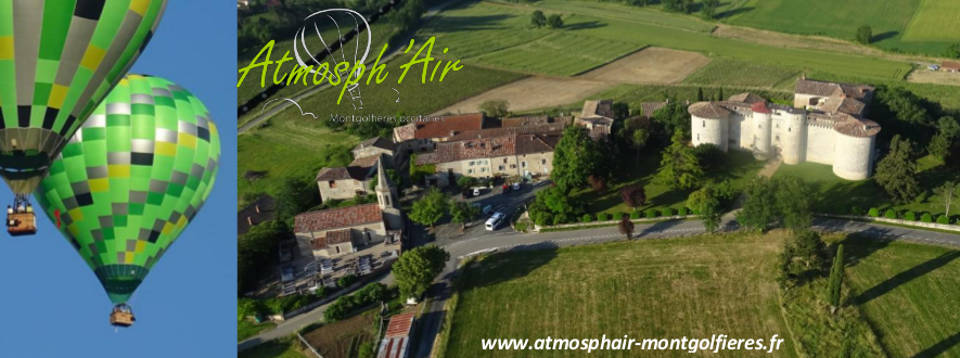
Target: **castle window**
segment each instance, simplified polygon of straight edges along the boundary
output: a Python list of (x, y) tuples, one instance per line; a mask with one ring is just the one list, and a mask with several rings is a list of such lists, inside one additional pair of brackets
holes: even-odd
[(790, 127), (788, 127), (788, 132), (791, 132), (792, 128)]
[(700, 135), (698, 132), (697, 137), (697, 141), (701, 140), (700, 139)]
[(705, 128), (705, 120), (702, 120), (702, 127)]
[(336, 181), (332, 180), (328, 182), (328, 186), (331, 188), (335, 188), (336, 186)]
[(541, 162), (542, 165), (546, 165), (546, 159), (542, 159)]
[(498, 168), (498, 170), (502, 170), (500, 171), (504, 170), (504, 166), (502, 165), (501, 164)]
[(779, 135), (778, 134), (775, 138), (776, 141), (779, 141), (780, 139)]

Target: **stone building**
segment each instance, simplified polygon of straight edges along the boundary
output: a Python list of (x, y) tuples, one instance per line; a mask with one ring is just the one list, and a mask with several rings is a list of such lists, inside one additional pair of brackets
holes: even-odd
[(319, 192), (322, 201), (326, 201), (331, 199), (340, 200), (352, 199), (358, 195), (365, 195), (372, 194), (371, 183), (377, 173), (376, 164), (382, 160), (387, 168), (394, 168), (394, 143), (381, 137), (374, 137), (361, 142), (351, 150), (354, 160), (345, 167), (336, 167), (322, 168), (315, 177)]
[(865, 118), (867, 106), (873, 97), (874, 88), (870, 86), (835, 83), (809, 80), (802, 78), (797, 81), (793, 107), (769, 103), (761, 97), (751, 94), (738, 94), (724, 101), (694, 103), (687, 108), (691, 115), (692, 145), (712, 144), (724, 151), (731, 149), (749, 150), (760, 158), (777, 158), (788, 164), (811, 162), (832, 165), (834, 174), (844, 179), (855, 180), (865, 179), (871, 175), (875, 158), (876, 136), (881, 128), (876, 122)]
[(603, 100), (591, 100), (585, 101), (580, 115), (575, 118), (574, 124), (582, 126), (588, 129), (590, 137), (596, 140), (606, 138), (610, 135), (612, 126), (614, 121), (613, 104), (612, 100), (607, 99)]
[(434, 151), (418, 156), (415, 165), (434, 165), (435, 174), (427, 178), (429, 184), (443, 186), (449, 185), (457, 176), (468, 176), (477, 178), (506, 177), (523, 177), (548, 176), (552, 169), (553, 151), (561, 136), (562, 126), (557, 126), (557, 130), (540, 133), (512, 133), (495, 136), (483, 136), (479, 134), (475, 137), (440, 143)]
[(369, 158), (373, 158), (374, 163), (382, 155), (384, 155), (386, 160), (385, 165), (388, 167), (393, 167), (393, 157), (395, 153), (395, 144), (390, 140), (380, 137), (374, 137), (369, 139), (362, 141), (351, 150), (353, 157), (358, 159)]
[(382, 243), (399, 243), (403, 229), (403, 220), (396, 201), (396, 190), (384, 173), (383, 161), (378, 161), (376, 168), (376, 187), (377, 203), (307, 212), (297, 215), (294, 219), (294, 233), (301, 253), (312, 252), (313, 256), (319, 258), (336, 257), (358, 251), (370, 246)]
[(406, 157), (413, 153), (429, 151), (434, 149), (437, 143), (446, 141), (448, 138), (467, 131), (484, 129), (494, 126), (492, 121), (487, 120), (482, 113), (472, 113), (474, 114), (456, 115), (425, 119), (394, 128), (394, 136), (393, 140), (396, 144), (396, 156)]

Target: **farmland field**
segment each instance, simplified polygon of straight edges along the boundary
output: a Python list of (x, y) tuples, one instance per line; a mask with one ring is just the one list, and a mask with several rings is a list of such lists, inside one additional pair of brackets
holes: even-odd
[(683, 83), (694, 84), (772, 88), (781, 88), (791, 90), (796, 78), (800, 76), (797, 71), (769, 65), (756, 64), (751, 62), (723, 59), (714, 61), (685, 79)]
[(844, 242), (848, 256), (857, 259), (851, 263), (848, 259), (847, 272), (854, 294), (849, 296), (847, 301), (858, 304), (878, 334), (880, 341), (891, 357), (960, 357), (960, 311), (956, 310), (956, 300), (960, 295), (960, 251), (938, 247), (896, 242), (891, 243), (862, 239), (849, 239)]
[(366, 344), (375, 345), (376, 324), (375, 326), (376, 314), (372, 311), (368, 311), (345, 320), (323, 325), (315, 329), (303, 333), (304, 338), (325, 358), (344, 358), (357, 357), (361, 345)]
[(914, 41), (960, 41), (960, 2), (953, 0), (920, 0), (920, 6), (906, 30), (903, 36), (903, 40)]
[(697, 52), (681, 51), (663, 48), (650, 47), (580, 75), (578, 78), (593, 79), (618, 83), (653, 84), (675, 83), (680, 81), (710, 62), (710, 59)]
[[(787, 331), (777, 303), (777, 287), (774, 281), (773, 262), (781, 244), (779, 238), (759, 235), (730, 235), (618, 243), (537, 251), (519, 251), (491, 256), (468, 267), (464, 273), (446, 353), (447, 357), (530, 356), (530, 352), (502, 351), (479, 351), (479, 339), (488, 337), (539, 338), (548, 335), (556, 338), (614, 337), (628, 334), (631, 338), (650, 337), (707, 337), (718, 332), (737, 337), (768, 336), (778, 332), (783, 336)], [(552, 357), (579, 357), (584, 355), (583, 350), (550, 351)], [(637, 355), (636, 351), (603, 351), (593, 355), (624, 357)], [(777, 356), (795, 356), (793, 343), (787, 338)], [(690, 356), (689, 352), (645, 352), (652, 356)]]

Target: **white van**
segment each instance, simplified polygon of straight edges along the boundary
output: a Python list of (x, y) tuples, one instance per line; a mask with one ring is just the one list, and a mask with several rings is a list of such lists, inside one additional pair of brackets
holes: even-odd
[(493, 231), (497, 229), (502, 223), (504, 219), (504, 215), (500, 212), (496, 212), (485, 222), (485, 227), (487, 231)]

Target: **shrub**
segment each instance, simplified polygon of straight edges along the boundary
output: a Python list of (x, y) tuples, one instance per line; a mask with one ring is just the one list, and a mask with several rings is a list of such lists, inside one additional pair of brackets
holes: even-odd
[(337, 280), (337, 286), (341, 288), (347, 287), (348, 286), (352, 284), (358, 280), (357, 276), (352, 274), (349, 274), (342, 277)]
[(658, 213), (657, 212), (656, 210), (651, 208), (644, 211), (645, 217), (648, 218), (656, 218)]
[(885, 217), (889, 219), (897, 219), (897, 214), (895, 210), (891, 209), (887, 209), (885, 212)]
[(681, 207), (678, 211), (678, 215), (683, 216), (689, 215), (689, 209), (685, 207)]
[(597, 215), (598, 219), (598, 221), (607, 221), (612, 220), (611, 215), (607, 213), (602, 213)]
[(929, 213), (924, 213), (921, 217), (921, 221), (925, 223), (931, 223), (933, 222), (933, 218), (931, 214)]
[(580, 219), (580, 221), (584, 223), (591, 222), (593, 221), (593, 217), (591, 214), (587, 213), (588, 214), (583, 214), (583, 215)]
[(634, 211), (630, 213), (630, 218), (633, 219), (639, 219), (641, 215), (639, 211)]
[(669, 207), (664, 209), (660, 210), (661, 216), (674, 216), (675, 214), (674, 209)]
[(849, 213), (852, 215), (857, 215), (855, 216), (863, 215), (864, 213), (862, 209), (860, 207), (856, 206), (852, 206)]
[(904, 215), (904, 219), (907, 220), (912, 221), (916, 221), (916, 214), (912, 211), (907, 211)]
[(879, 217), (880, 215), (879, 209), (875, 208), (871, 208), (868, 212), (868, 216), (873, 217)]
[(942, 224), (949, 224), (950, 220), (948, 219), (950, 218), (945, 215), (940, 215), (937, 219), (937, 223)]
[(632, 185), (620, 189), (621, 198), (627, 206), (634, 208), (644, 205), (646, 201), (644, 187), (640, 185)]

